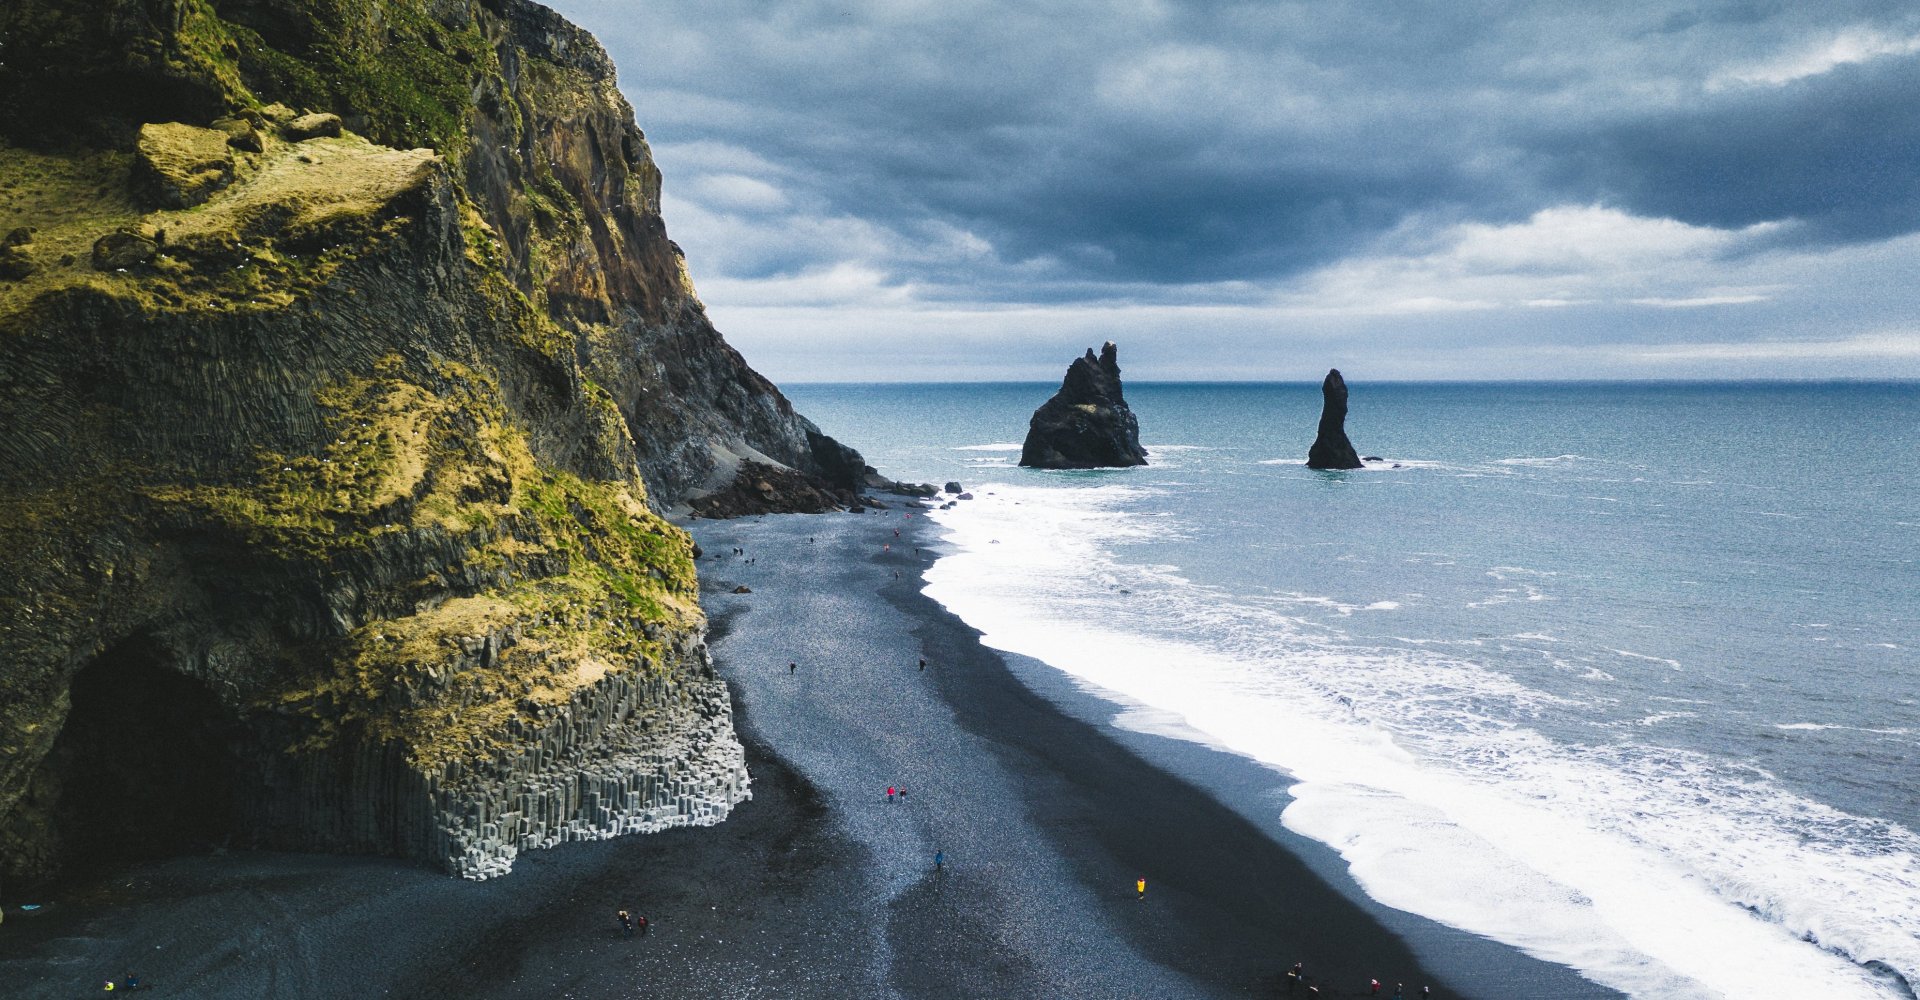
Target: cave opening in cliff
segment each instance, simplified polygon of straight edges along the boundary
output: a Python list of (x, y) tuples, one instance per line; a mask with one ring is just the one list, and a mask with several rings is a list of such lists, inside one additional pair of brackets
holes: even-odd
[(77, 673), (71, 688), (72, 708), (50, 758), (58, 788), (57, 822), (65, 869), (71, 872), (117, 863), (187, 853), (225, 842), (234, 829), (237, 723), (202, 682), (168, 668), (168, 653), (151, 640), (133, 639), (111, 647)]

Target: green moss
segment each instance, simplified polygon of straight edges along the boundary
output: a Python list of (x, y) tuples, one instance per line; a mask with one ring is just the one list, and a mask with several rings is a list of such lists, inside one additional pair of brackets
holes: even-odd
[[(663, 635), (696, 628), (702, 619), (689, 537), (647, 509), (639, 483), (593, 481), (539, 465), (490, 399), (491, 382), (448, 364), (442, 377), (464, 388), (437, 396), (395, 379), (354, 383), (329, 393), (336, 437), (321, 456), (265, 457), (260, 482), (248, 488), (186, 491), (166, 497), (169, 502), (199, 504), (264, 546), (322, 557), (365, 540), (372, 533), (434, 525), (471, 532), (470, 566), (508, 569), (512, 581), (408, 617), (375, 621), (353, 632), (327, 676), (288, 688), (271, 701), (308, 719), (312, 728), (299, 749), (323, 748), (347, 733), (401, 742), (418, 765), (431, 768), (461, 755), (484, 755), (511, 743), (510, 721), (533, 721), (544, 707), (564, 702), (576, 690), (645, 659), (657, 669), (664, 663)], [(487, 636), (515, 638), (486, 669), (472, 669), (471, 645)]]
[(550, 471), (527, 484), (521, 505), (538, 519), (549, 547), (567, 556), (572, 575), (595, 590), (618, 599), (623, 606), (635, 609), (653, 621), (681, 616), (695, 603), (697, 590), (690, 542), (682, 531), (652, 514), (638, 497), (636, 487), (588, 481), (564, 472)]
[[(616, 672), (636, 669), (665, 670), (668, 635), (686, 629), (686, 622), (651, 622), (624, 611), (570, 577), (524, 583), (502, 593), (452, 600), (431, 611), (403, 619), (372, 622), (350, 635), (338, 669), (319, 683), (284, 691), (274, 703), (310, 720), (311, 729), (295, 751), (321, 750), (345, 736), (401, 743), (416, 766), (431, 770), (459, 758), (475, 759), (520, 746), (512, 732), (515, 721), (537, 726), (545, 710), (564, 704), (577, 692)], [(479, 668), (477, 650), (490, 640), (494, 645), (490, 664)]]
[(205, 81), (223, 95), (226, 106), (234, 109), (257, 105), (257, 101), (242, 79), (240, 62), (242, 50), (235, 27), (220, 19), (206, 0), (176, 0), (177, 29), (173, 35), (171, 48), (165, 57), (171, 68), (180, 76)]
[(231, 32), (242, 41), (240, 68), (260, 93), (292, 105), (364, 116), (367, 133), (378, 142), (399, 147), (428, 146), (453, 156), (463, 152), (470, 140), (465, 129), (475, 79), (499, 75), (497, 55), (474, 24), (454, 30), (433, 19), (419, 0), (396, 0), (378, 5), (379, 17), (367, 17), (367, 4), (350, 0), (317, 0), (302, 9), (311, 20), (306, 33), (316, 41), (304, 51), (285, 51), (250, 29), (230, 25)]
[(151, 494), (156, 501), (198, 508), (260, 548), (315, 559), (362, 546), (381, 534), (411, 528), (436, 527), (462, 534), (495, 525), (511, 512), (512, 480), (533, 464), (517, 434), (508, 428), (492, 380), (459, 366), (443, 365), (444, 384), (434, 393), (405, 379), (401, 360), (391, 357), (374, 377), (349, 380), (321, 392), (317, 400), (329, 410), (329, 439), (314, 452), (292, 455), (264, 450), (257, 455), (255, 473), (246, 481), (227, 485), (156, 488)]

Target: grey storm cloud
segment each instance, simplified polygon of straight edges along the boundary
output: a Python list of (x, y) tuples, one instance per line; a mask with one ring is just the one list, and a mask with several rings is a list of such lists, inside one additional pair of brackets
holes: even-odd
[(1592, 136), (1562, 136), (1564, 162), (1586, 166), (1590, 173), (1573, 186), (1641, 212), (1719, 228), (1738, 228), (1769, 221), (1792, 221), (1792, 237), (1823, 242), (1876, 240), (1920, 229), (1920, 57), (1839, 68), (1816, 77), (1760, 92), (1731, 93), (1696, 106), (1607, 127)]
[[(1719, 229), (1782, 222), (1779, 238), (1834, 243), (1876, 240), (1920, 229), (1920, 16), (1909, 3), (1228, 3), (1122, 0), (1095, 2), (656, 2), (566, 0), (558, 7), (601, 35), (668, 172), (668, 186), (717, 214), (769, 213), (852, 220), (890, 246), (886, 264), (896, 279), (928, 287), (965, 285), (973, 296), (1034, 301), (1100, 297), (1102, 289), (1284, 280), (1359, 251), (1411, 221), (1514, 223), (1555, 204), (1597, 204)], [(750, 279), (805, 271), (839, 235), (759, 229), (760, 243), (720, 252), (726, 277)], [(701, 176), (728, 173), (694, 150), (749, 150), (756, 163), (738, 171), (781, 194), (730, 207)]]

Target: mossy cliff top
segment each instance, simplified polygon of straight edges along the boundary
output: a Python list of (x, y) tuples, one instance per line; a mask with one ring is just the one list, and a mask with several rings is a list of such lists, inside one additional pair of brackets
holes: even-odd
[(844, 489), (860, 486), (833, 446), (714, 332), (660, 215), (661, 177), (598, 41), (543, 6), (524, 0), (14, 0), (0, 8), (0, 139), (18, 149), (101, 156), (135, 150), (142, 125), (171, 122), (202, 126), (272, 115), (276, 109), (336, 114), (347, 131), (394, 150), (431, 149), (445, 161), (457, 203), (492, 230), (483, 239), (507, 281), (572, 341), (590, 377), (607, 391), (633, 429), (635, 455), (657, 503), (670, 504), (725, 484), (732, 455), (758, 453)]
[[(74, 680), (90, 670), (188, 677), (213, 709), (155, 708), (219, 732), (240, 788), (284, 819), (315, 790), (245, 786), (281, 754), (346, 761), (387, 760), (423, 779), (501, 758), (621, 677), (670, 679), (703, 671), (691, 540), (655, 512), (707, 481), (718, 454), (761, 453), (805, 471), (846, 468), (848, 452), (809, 425), (712, 330), (659, 217), (659, 175), (597, 43), (544, 8), (518, 0), (17, 0), (0, 9), (0, 435), (0, 854), (10, 875), (56, 870), (76, 823), (97, 822), (80, 792), (108, 760), (135, 786), (139, 753), (107, 755), (78, 735), (90, 707)], [(391, 793), (341, 807), (374, 811), (388, 850), (410, 853)]]

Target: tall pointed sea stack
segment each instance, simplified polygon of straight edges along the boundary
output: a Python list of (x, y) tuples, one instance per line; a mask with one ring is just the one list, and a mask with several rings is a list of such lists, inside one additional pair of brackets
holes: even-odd
[(1348, 390), (1338, 369), (1331, 369), (1323, 382), (1323, 410), (1319, 424), (1317, 437), (1310, 450), (1306, 466), (1317, 469), (1355, 469), (1364, 466), (1343, 430), (1347, 411)]
[(1146, 465), (1146, 452), (1139, 441), (1137, 420), (1123, 399), (1116, 345), (1106, 341), (1097, 359), (1091, 348), (1070, 365), (1060, 390), (1033, 414), (1019, 465), (1038, 468), (1075, 469)]

